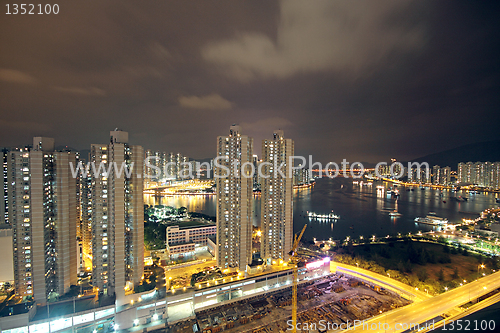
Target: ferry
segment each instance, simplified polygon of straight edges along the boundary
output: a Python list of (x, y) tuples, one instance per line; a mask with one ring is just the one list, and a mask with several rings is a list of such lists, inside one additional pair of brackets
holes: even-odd
[(336, 220), (340, 219), (340, 216), (333, 213), (325, 214), (317, 214), (313, 212), (307, 212), (308, 217), (311, 219), (321, 219)]
[(415, 222), (424, 224), (433, 225), (446, 225), (449, 221), (445, 218), (440, 217), (436, 216), (434, 212), (429, 212), (429, 214), (425, 217), (417, 217), (415, 218)]

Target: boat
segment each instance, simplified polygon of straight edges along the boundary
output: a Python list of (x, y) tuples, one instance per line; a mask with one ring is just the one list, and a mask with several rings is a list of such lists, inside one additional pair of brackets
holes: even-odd
[(391, 212), (388, 214), (392, 217), (399, 217), (403, 215), (395, 210)]
[(389, 194), (396, 198), (400, 196), (399, 190), (397, 189), (393, 189), (395, 190), (391, 190), (387, 192), (388, 194), (389, 196)]
[(340, 219), (340, 216), (333, 213), (334, 212), (327, 214), (317, 214), (313, 212), (307, 212), (308, 217), (311, 219), (323, 219), (332, 220), (336, 220)]
[(433, 225), (446, 225), (449, 221), (445, 218), (439, 217), (433, 212), (429, 212), (429, 214), (425, 217), (416, 217), (414, 220), (415, 222), (424, 224)]

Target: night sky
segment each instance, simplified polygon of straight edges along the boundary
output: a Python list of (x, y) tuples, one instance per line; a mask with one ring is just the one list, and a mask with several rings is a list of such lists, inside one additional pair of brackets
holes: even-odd
[(500, 7), (498, 1), (316, 1), (220, 1), (121, 1), (104, 0), (59, 2), (59, 15), (6, 15), (6, 1), (2, 0), (0, 22), (0, 146), (29, 145), (32, 136), (54, 136), (57, 145), (66, 145), (79, 149), (89, 149), (90, 143), (107, 143), (109, 131), (117, 127), (130, 132), (130, 142), (150, 149), (179, 152), (194, 158), (214, 157), (217, 135), (227, 135), (231, 123), (240, 123), (245, 134), (254, 137), (256, 152), (260, 153), (261, 141), (279, 127), (294, 141), (296, 154), (312, 154), (317, 161), (379, 161), (394, 157), (405, 160), (470, 143), (500, 139)]

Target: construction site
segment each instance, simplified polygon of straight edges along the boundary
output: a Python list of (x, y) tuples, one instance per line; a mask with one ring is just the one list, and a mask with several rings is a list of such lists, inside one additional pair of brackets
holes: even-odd
[[(339, 327), (343, 323), (366, 319), (393, 309), (407, 305), (411, 302), (380, 287), (353, 278), (335, 274), (331, 274), (323, 278), (302, 283), (298, 286), (297, 319), (297, 326), (302, 328), (306, 324), (318, 323), (323, 321)], [(292, 287), (283, 289), (212, 308), (195, 312), (195, 319), (178, 323), (167, 328), (167, 332), (178, 333), (213, 333), (222, 332), (279, 333), (291, 330), (292, 308)]]

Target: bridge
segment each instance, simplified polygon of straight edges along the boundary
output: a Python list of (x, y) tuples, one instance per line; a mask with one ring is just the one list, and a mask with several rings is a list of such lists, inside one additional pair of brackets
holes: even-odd
[[(500, 271), (482, 278), (436, 296), (424, 296), (421, 291), (415, 290), (399, 282), (376, 273), (348, 265), (334, 263), (333, 269), (337, 272), (359, 277), (369, 281), (378, 282), (379, 285), (390, 286), (386, 289), (394, 290), (413, 295), (414, 302), (410, 305), (390, 311), (360, 323), (355, 327), (351, 327), (345, 332), (366, 332), (367, 328), (371, 332), (402, 332), (422, 324), (446, 313), (455, 312), (463, 312), (458, 307), (487, 294), (496, 289), (500, 288)], [(477, 310), (485, 306), (484, 305), (473, 308)]]

